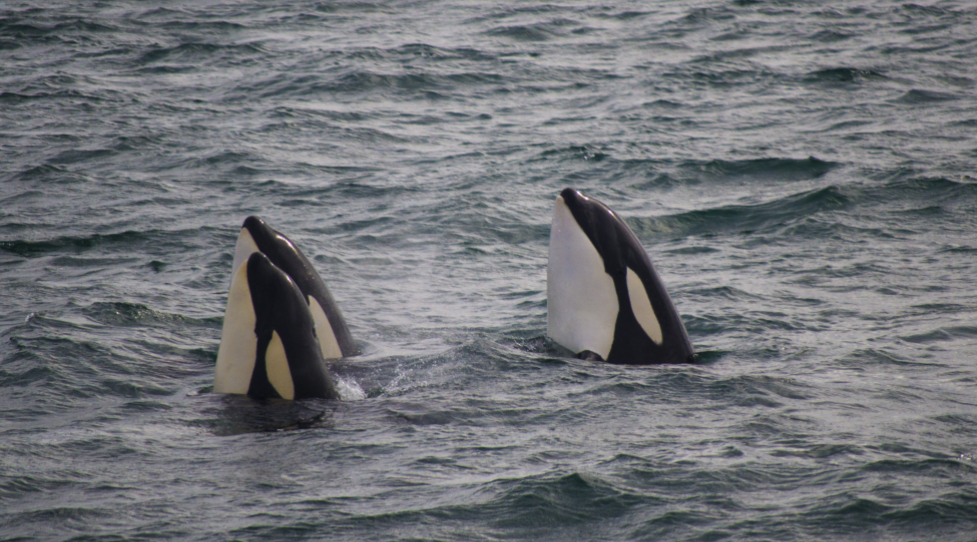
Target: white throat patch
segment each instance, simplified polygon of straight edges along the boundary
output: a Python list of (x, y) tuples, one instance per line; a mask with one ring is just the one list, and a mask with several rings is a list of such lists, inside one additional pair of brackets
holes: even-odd
[(254, 311), (248, 283), (247, 265), (241, 265), (233, 275), (225, 313), (215, 373), (214, 391), (218, 393), (247, 394), (255, 364), (257, 348), (257, 338), (255, 334), (256, 316)]
[(235, 252), (232, 267), (232, 281), (241, 265), (246, 263), (251, 254), (255, 252), (260, 252), (253, 238), (247, 228), (242, 228), (235, 245)]
[(547, 333), (554, 341), (576, 353), (589, 349), (607, 360), (612, 345), (619, 306), (613, 280), (604, 270), (604, 263), (596, 249), (574, 218), (562, 197), (556, 197), (549, 247), (549, 259), (547, 271)]

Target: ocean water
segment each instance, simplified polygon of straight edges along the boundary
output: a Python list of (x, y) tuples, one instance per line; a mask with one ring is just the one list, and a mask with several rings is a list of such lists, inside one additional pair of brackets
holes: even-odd
[[(902, 1), (388, 2), (12, 2), (0, 7), (0, 540), (975, 540), (977, 530), (977, 5), (963, 1)], [(298, 242), (326, 280), (365, 354), (333, 364), (345, 401), (263, 402), (211, 392), (235, 237), (250, 214), (257, 214)], [(700, 358), (694, 365), (615, 367), (571, 358), (545, 338), (547, 245), (553, 198), (567, 185), (602, 200), (623, 216), (647, 249), (680, 312)]]

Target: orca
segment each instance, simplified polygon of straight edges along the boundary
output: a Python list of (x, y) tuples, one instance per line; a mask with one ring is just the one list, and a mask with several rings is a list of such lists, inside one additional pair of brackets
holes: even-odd
[(312, 397), (338, 399), (339, 395), (323, 360), (355, 355), (359, 352), (339, 309), (322, 279), (305, 256), (292, 241), (257, 217), (251, 216), (245, 220), (236, 242), (231, 282), (215, 373), (214, 392), (244, 394), (257, 398), (299, 399)]
[(287, 274), (297, 285), (307, 300), (315, 322), (315, 328), (322, 350), (323, 357), (327, 359), (336, 359), (360, 354), (350, 333), (340, 310), (322, 279), (311, 263), (296, 245), (284, 235), (270, 227), (266, 222), (255, 216), (249, 216), (244, 222), (236, 243), (234, 260), (232, 267), (232, 278), (240, 266), (255, 252), (261, 252), (277, 267)]
[(549, 247), (547, 274), (547, 336), (582, 359), (605, 361), (609, 363), (642, 365), (693, 362), (696, 356), (684, 325), (649, 257), (632, 231), (616, 213), (603, 203), (566, 187), (555, 200)]
[(338, 399), (339, 395), (325, 365), (320, 345), (314, 329), (315, 323), (306, 298), (294, 280), (276, 266), (262, 252), (254, 252), (235, 272), (230, 289), (215, 373), (214, 391), (219, 393), (246, 394), (255, 398), (303, 399), (308, 398)]

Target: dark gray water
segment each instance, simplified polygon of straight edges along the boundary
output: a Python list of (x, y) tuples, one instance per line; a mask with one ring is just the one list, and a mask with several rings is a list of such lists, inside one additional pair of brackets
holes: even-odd
[[(570, 3), (384, 2), (75, 2), (57, 6), (5, 1), (0, 13), (0, 539), (390, 540), (975, 540), (977, 530), (977, 294), (977, 6), (968, 2), (666, 2)], [(261, 402), (210, 392), (235, 238), (248, 214), (258, 214), (299, 243), (325, 278), (366, 354), (335, 364), (346, 401)], [(623, 215), (654, 259), (700, 355), (697, 365), (621, 368), (569, 358), (546, 339), (546, 258), (552, 200), (567, 185), (601, 199)]]

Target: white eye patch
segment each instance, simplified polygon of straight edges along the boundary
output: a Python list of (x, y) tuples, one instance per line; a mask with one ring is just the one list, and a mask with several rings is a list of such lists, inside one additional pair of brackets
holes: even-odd
[(661, 327), (651, 304), (650, 299), (644, 286), (641, 280), (631, 268), (627, 268), (627, 275), (626, 280), (628, 289), (629, 297), (633, 312), (638, 322), (647, 334), (657, 345), (661, 345), (663, 341), (663, 337)]
[(265, 366), (268, 379), (271, 384), (282, 398), (290, 400), (295, 398), (294, 386), (285, 349), (280, 337), (277, 332), (273, 332), (271, 339), (265, 353)]

